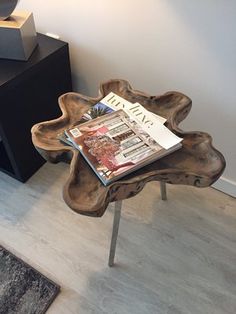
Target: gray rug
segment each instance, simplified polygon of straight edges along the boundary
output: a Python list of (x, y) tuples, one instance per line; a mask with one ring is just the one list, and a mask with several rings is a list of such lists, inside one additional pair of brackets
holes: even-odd
[(59, 286), (48, 279), (37, 271), (9, 252), (0, 245), (0, 314), (40, 314), (45, 313), (51, 303), (59, 292)]

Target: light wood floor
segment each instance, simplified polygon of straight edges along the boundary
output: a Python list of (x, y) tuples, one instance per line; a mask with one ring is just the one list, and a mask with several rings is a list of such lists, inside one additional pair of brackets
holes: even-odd
[(113, 207), (112, 203), (102, 218), (90, 218), (79, 215), (70, 210), (62, 200), (61, 189), (68, 173), (68, 164), (46, 164), (24, 185), (0, 172), (0, 243), (61, 286), (61, 292), (48, 310), (49, 314), (117, 313), (122, 314), (181, 314), (236, 314), (236, 200), (211, 188), (201, 189), (183, 186), (168, 186), (168, 201), (160, 201), (159, 182), (152, 182), (137, 196), (124, 202), (116, 253), (115, 265), (112, 269), (107, 266), (108, 255), (113, 215)]

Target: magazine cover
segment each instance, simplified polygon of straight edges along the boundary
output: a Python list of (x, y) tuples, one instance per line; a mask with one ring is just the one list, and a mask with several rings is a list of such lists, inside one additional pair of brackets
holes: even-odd
[(166, 119), (160, 116), (150, 112), (144, 108), (141, 104), (137, 103), (132, 103), (112, 92), (111, 92), (102, 99), (84, 114), (79, 122), (79, 123), (83, 123), (87, 121), (103, 115), (120, 109), (124, 110), (129, 116), (133, 116), (137, 122), (147, 123), (147, 120), (154, 122), (158, 121), (159, 123), (164, 124), (166, 121)]
[(83, 123), (96, 118), (112, 112), (115, 111), (110, 107), (109, 107), (104, 103), (103, 103), (101, 99), (101, 101), (97, 103), (93, 106), (84, 114), (79, 122), (82, 123)]
[(132, 103), (121, 97), (112, 92), (111, 92), (93, 106), (82, 116), (80, 120), (75, 123), (75, 125), (91, 120), (95, 118), (118, 110), (122, 110), (126, 112), (126, 114), (138, 123), (150, 136), (152, 138), (164, 148), (169, 149), (177, 143), (183, 140), (177, 136), (165, 127), (164, 123), (166, 119), (148, 111), (141, 104), (137, 103)]
[[(130, 117), (122, 110), (114, 111), (89, 121), (66, 131), (67, 136), (70, 138), (76, 148), (78, 148), (86, 160), (100, 179), (106, 185), (143, 166), (167, 154), (181, 146), (181, 144), (177, 145), (170, 150), (166, 150), (155, 141), (150, 136), (134, 119)], [(102, 110), (103, 107), (98, 104), (98, 109)]]

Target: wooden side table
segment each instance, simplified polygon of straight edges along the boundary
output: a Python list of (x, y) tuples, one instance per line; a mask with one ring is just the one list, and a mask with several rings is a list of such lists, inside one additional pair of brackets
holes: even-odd
[(46, 161), (37, 153), (32, 143), (30, 131), (34, 124), (43, 121), (55, 118), (61, 113), (57, 103), (58, 98), (61, 94), (72, 90), (71, 75), (68, 43), (51, 38), (41, 34), (37, 34), (38, 45), (27, 62), (21, 61), (0, 59), (0, 170), (21, 181), (24, 182)]
[[(32, 140), (37, 149), (46, 160), (55, 163), (62, 161), (70, 161), (70, 173), (63, 189), (63, 196), (66, 203), (71, 209), (80, 214), (97, 217), (102, 216), (110, 202), (116, 202), (109, 261), (109, 266), (113, 266), (116, 243), (119, 225), (122, 200), (132, 197), (141, 191), (147, 182), (155, 180), (160, 181), (162, 198), (166, 200), (166, 183), (190, 185), (198, 187), (208, 187), (219, 178), (225, 167), (225, 160), (221, 153), (213, 147), (211, 136), (203, 132), (184, 132), (177, 126), (188, 114), (191, 108), (191, 99), (179, 92), (169, 92), (160, 96), (151, 96), (139, 91), (133, 90), (128, 82), (124, 80), (111, 80), (101, 84), (98, 98), (92, 98), (76, 93), (66, 93), (59, 98), (59, 105), (63, 115), (57, 119), (37, 124), (32, 128)], [(182, 148), (177, 151), (154, 162), (108, 186), (102, 184), (77, 150), (63, 144), (57, 139), (57, 135), (76, 123), (87, 110), (104, 97), (111, 91), (133, 103), (138, 102), (147, 109), (166, 118), (166, 126), (177, 135), (183, 138)]]

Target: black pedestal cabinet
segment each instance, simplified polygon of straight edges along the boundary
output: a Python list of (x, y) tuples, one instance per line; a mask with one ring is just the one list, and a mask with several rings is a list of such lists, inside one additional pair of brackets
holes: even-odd
[(43, 158), (39, 154), (33, 146), (31, 138), (31, 127), (38, 122), (49, 120), (59, 117), (61, 114), (58, 104), (58, 97), (62, 94), (66, 92), (72, 91), (71, 75), (68, 44), (41, 34), (37, 34), (38, 40), (38, 45), (28, 61), (17, 61), (0, 59), (0, 170), (6, 173), (24, 183), (44, 162)]

